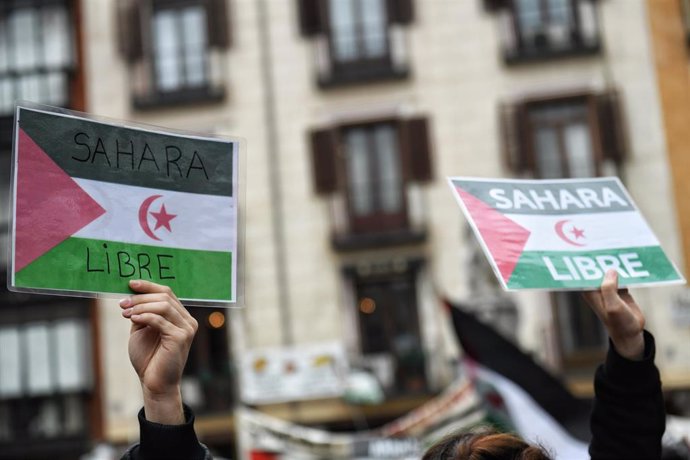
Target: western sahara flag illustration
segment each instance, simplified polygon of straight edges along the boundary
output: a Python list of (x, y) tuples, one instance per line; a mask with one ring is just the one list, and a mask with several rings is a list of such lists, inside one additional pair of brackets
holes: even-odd
[(456, 198), (472, 227), (504, 288), (508, 290), (531, 289), (584, 289), (598, 286), (606, 270), (612, 268), (618, 271), (621, 285), (646, 285), (670, 283), (684, 283), (684, 279), (663, 251), (657, 239), (617, 178), (570, 179), (554, 180), (503, 180), (454, 177), (448, 179)]
[(15, 127), (12, 287), (21, 290), (127, 293), (129, 279), (142, 278), (169, 285), (181, 299), (230, 303), (235, 300), (236, 234), (237, 210), (235, 180), (237, 144), (231, 141), (175, 135), (111, 125), (73, 116), (19, 107)]

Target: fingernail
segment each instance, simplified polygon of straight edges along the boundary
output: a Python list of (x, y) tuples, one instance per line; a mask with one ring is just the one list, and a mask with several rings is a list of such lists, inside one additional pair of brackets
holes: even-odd
[(131, 315), (133, 311), (133, 307), (131, 308), (125, 309), (122, 313), (123, 316), (127, 317)]
[(126, 307), (130, 305), (131, 303), (131, 299), (129, 298), (123, 298), (119, 303), (120, 306), (122, 307)]
[(134, 288), (139, 287), (140, 283), (138, 280), (130, 280), (129, 285)]

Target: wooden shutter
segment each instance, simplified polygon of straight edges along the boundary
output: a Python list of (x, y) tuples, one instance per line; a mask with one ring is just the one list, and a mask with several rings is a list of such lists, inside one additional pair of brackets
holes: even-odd
[(337, 191), (338, 186), (337, 173), (337, 132), (333, 129), (311, 131), (310, 137), (311, 146), (314, 189), (317, 194), (328, 194)]
[(121, 54), (127, 62), (134, 62), (142, 58), (144, 54), (144, 47), (142, 37), (142, 10), (145, 6), (145, 2), (139, 2), (138, 1), (121, 1), (117, 2), (118, 29), (119, 49)]
[(414, 18), (414, 9), (413, 0), (387, 0), (387, 6), (389, 23), (402, 24), (409, 24), (413, 22)]
[(485, 11), (492, 12), (498, 11), (498, 10), (507, 6), (507, 0), (483, 0), (483, 4)]
[(599, 127), (603, 158), (613, 160), (616, 164), (620, 164), (626, 159), (626, 145), (623, 120), (620, 97), (617, 91), (613, 90), (597, 97), (597, 104)]
[(401, 129), (401, 144), (400, 148), (403, 168), (405, 178), (412, 182), (428, 182), (433, 180), (432, 151), (429, 133), (428, 120), (424, 117), (418, 117), (405, 120), (400, 123)]
[(225, 49), (231, 45), (230, 21), (228, 0), (207, 0), (207, 25), (209, 46)]
[(500, 106), (500, 131), (502, 139), (502, 143), (503, 161), (506, 168), (514, 174), (520, 174), (530, 169), (528, 137), (528, 126), (526, 118), (527, 114), (526, 108), (524, 103), (505, 103)]
[(302, 35), (308, 37), (314, 36), (324, 32), (325, 29), (321, 5), (320, 6), (321, 1), (328, 1), (326, 0), (297, 0), (299, 17), (300, 29)]

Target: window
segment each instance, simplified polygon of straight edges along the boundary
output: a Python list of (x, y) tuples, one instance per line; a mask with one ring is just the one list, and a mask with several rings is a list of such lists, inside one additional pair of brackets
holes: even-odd
[(35, 0), (28, 2), (3, 2), (0, 6), (0, 116), (13, 114), (15, 100), (23, 100), (61, 106), (69, 105), (70, 99), (70, 85), (75, 67), (73, 30), (67, 1), (51, 0)]
[[(603, 94), (580, 94), (529, 100), (506, 106), (502, 110), (507, 159), (506, 163), (514, 173), (540, 178), (592, 177), (600, 175), (604, 172), (615, 174), (624, 159), (625, 145), (622, 134), (620, 103), (616, 91)], [(552, 299), (561, 352), (561, 361), (565, 370), (590, 367), (599, 362), (605, 349), (606, 338), (599, 320), (577, 293), (562, 292), (553, 294)]]
[(347, 188), (347, 194), (353, 232), (367, 231), (371, 229), (404, 228), (406, 224), (406, 208), (404, 200), (402, 175), (396, 127), (392, 124), (384, 123), (372, 125), (348, 128), (343, 130), (344, 152)]
[(408, 74), (402, 25), (410, 24), (413, 14), (411, 0), (299, 0), (301, 28), (303, 35), (313, 38), (316, 50), (319, 84), (323, 87), (382, 79), (405, 78)]
[(598, 159), (594, 149), (588, 119), (589, 112), (585, 101), (565, 101), (559, 104), (537, 105), (528, 109), (528, 128), (533, 137), (533, 158), (536, 174), (542, 178), (583, 177), (595, 176), (598, 171)]
[[(372, 246), (410, 242), (409, 237), (416, 237), (410, 233), (412, 220), (408, 208), (408, 184), (415, 182), (428, 182), (432, 175), (427, 120), (423, 118), (401, 120), (384, 120), (370, 123), (350, 124), (311, 132), (311, 139), (315, 186), (317, 193), (334, 195), (342, 200), (346, 223), (341, 227), (334, 228), (334, 244), (341, 249), (354, 248), (350, 243), (357, 245), (355, 239), (365, 245)], [(403, 240), (397, 240), (395, 235), (400, 236)], [(383, 239), (375, 235), (384, 235)]]
[(426, 361), (421, 341), (417, 306), (416, 273), (418, 263), (398, 263), (382, 269), (383, 273), (373, 275), (354, 274), (353, 278), (357, 301), (356, 305), (360, 344), (364, 366), (369, 367), (381, 382), (388, 394), (407, 394), (424, 392), (427, 388), (425, 365)]
[(128, 60), (136, 78), (132, 81), (133, 101), (135, 107), (142, 109), (169, 105), (219, 101), (224, 97), (223, 82), (224, 69), (223, 52), (229, 45), (227, 0), (151, 0), (139, 1), (127, 0), (118, 3), (120, 18), (120, 46), (123, 56)]
[(153, 44), (154, 66), (156, 86), (160, 92), (167, 92), (198, 88), (206, 85), (208, 78), (208, 63), (206, 30), (205, 26), (206, 18), (206, 11), (201, 5), (193, 4), (174, 7), (156, 8), (153, 14)]
[(560, 346), (562, 366), (565, 370), (572, 370), (580, 368), (594, 366), (602, 361), (606, 350), (607, 336), (602, 324), (586, 303), (579, 292), (556, 292), (552, 296), (557, 324), (557, 334)]
[(600, 48), (599, 28), (595, 7), (596, 0), (484, 0), (486, 6), (491, 10), (500, 11), (500, 22), (504, 56), (505, 61), (510, 64), (540, 59), (599, 53)]
[(226, 311), (204, 307), (188, 307), (189, 311), (198, 323), (199, 327), (191, 347), (187, 363), (183, 374), (182, 389), (185, 402), (191, 406), (199, 414), (214, 413), (231, 410), (234, 399), (233, 376), (227, 325)]
[(602, 94), (579, 94), (533, 99), (505, 105), (501, 108), (501, 119), (504, 137), (505, 165), (515, 174), (541, 178), (576, 177), (586, 177), (607, 174), (616, 174), (626, 155), (626, 144), (624, 138), (620, 98), (615, 90)]
[(0, 428), (0, 450), (10, 458), (76, 458), (88, 448), (91, 425), (92, 362), (90, 328), (84, 313), (84, 305), (56, 303), (49, 305), (25, 305), (16, 309), (4, 309), (0, 314)]

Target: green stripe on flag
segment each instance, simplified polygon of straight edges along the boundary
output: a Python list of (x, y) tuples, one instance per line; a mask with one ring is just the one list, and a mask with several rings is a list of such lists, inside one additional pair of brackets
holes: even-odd
[(54, 289), (73, 291), (83, 291), (86, 286), (93, 292), (130, 293), (127, 282), (131, 279), (144, 279), (170, 286), (178, 297), (188, 299), (230, 301), (232, 297), (231, 289), (232, 253), (159, 247), (73, 237), (66, 240), (17, 273), (15, 277), (15, 285), (19, 287)]
[(673, 265), (668, 259), (660, 246), (649, 246), (590, 251), (527, 251), (522, 254), (507, 284), (508, 289), (535, 288), (565, 288), (598, 287), (607, 268), (619, 268), (619, 285), (624, 286), (629, 284), (674, 281), (681, 279)]
[(233, 149), (237, 145), (229, 140), (213, 140), (174, 135), (117, 126), (85, 119), (21, 108), (18, 126), (62, 169), (72, 177), (166, 190), (224, 196), (233, 196)]

